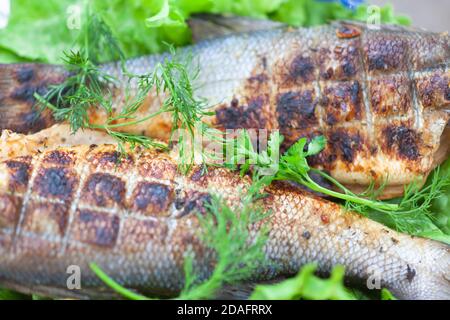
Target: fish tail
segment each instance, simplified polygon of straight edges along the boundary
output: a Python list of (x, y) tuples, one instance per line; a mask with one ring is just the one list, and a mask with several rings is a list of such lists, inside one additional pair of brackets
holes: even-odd
[(40, 112), (36, 106), (35, 92), (41, 95), (46, 93), (50, 85), (62, 83), (67, 75), (63, 68), (54, 65), (38, 64), (0, 64), (0, 131), (6, 129), (21, 133), (26, 133), (35, 132), (50, 126), (55, 122), (49, 112)]
[(415, 243), (408, 250), (404, 250), (398, 255), (404, 263), (400, 265), (397, 269), (393, 278), (395, 281), (386, 286), (397, 298), (412, 300), (450, 300), (450, 245), (436, 241), (422, 239), (418, 238), (413, 240), (410, 244)]

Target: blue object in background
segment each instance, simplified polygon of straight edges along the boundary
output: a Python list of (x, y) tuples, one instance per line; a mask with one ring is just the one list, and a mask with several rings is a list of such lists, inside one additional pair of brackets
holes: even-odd
[[(354, 9), (361, 4), (365, 2), (365, 0), (339, 0), (342, 4), (348, 8), (353, 9)], [(330, 2), (335, 2), (338, 0), (321, 0), (319, 1)]]

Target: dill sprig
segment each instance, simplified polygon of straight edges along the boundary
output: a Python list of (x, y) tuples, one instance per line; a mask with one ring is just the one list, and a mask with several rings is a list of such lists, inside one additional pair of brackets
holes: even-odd
[[(405, 186), (403, 197), (384, 202), (398, 204), (398, 210), (394, 211), (384, 210), (379, 210), (375, 211), (368, 207), (349, 202), (346, 203), (346, 208), (360, 213), (372, 219), (380, 222), (398, 231), (409, 234), (416, 235), (420, 235), (425, 226), (429, 226), (435, 218), (431, 210), (433, 201), (442, 195), (446, 187), (450, 186), (450, 174), (442, 176), (439, 166), (431, 174), (426, 185), (422, 188), (420, 182), (413, 182)], [(372, 192), (368, 191), (368, 197), (375, 198), (379, 192)]]
[[(171, 137), (180, 130), (188, 133), (178, 135), (178, 144), (180, 148), (180, 170), (186, 172), (191, 168), (194, 162), (194, 150), (187, 145), (194, 145), (195, 125), (200, 122), (202, 117), (213, 113), (206, 111), (205, 101), (195, 98), (192, 86), (192, 82), (198, 74), (198, 70), (192, 74), (190, 66), (192, 60), (188, 55), (183, 61), (179, 60), (174, 49), (170, 47), (172, 56), (157, 64), (150, 73), (139, 75), (133, 74), (126, 70), (124, 56), (117, 41), (108, 26), (98, 15), (90, 14), (85, 17), (88, 22), (79, 37), (80, 49), (64, 53), (63, 59), (68, 75), (65, 81), (61, 84), (51, 86), (45, 96), (35, 95), (38, 102), (39, 110), (49, 109), (53, 114), (56, 120), (69, 122), (72, 133), (84, 128), (103, 130), (118, 141), (120, 151), (124, 149), (124, 144), (128, 144), (133, 148), (137, 146), (160, 148), (166, 149), (168, 147), (146, 136), (123, 131), (119, 128), (136, 125), (149, 120), (162, 113), (169, 113), (172, 117), (172, 128)], [(103, 72), (98, 63), (110, 59), (119, 61), (124, 75), (128, 76), (128, 87), (134, 80), (138, 83), (137, 92), (126, 100), (125, 104), (120, 108), (120, 112), (116, 114), (113, 108), (113, 95), (110, 88), (115, 88), (119, 83), (117, 79)], [(150, 114), (137, 118), (136, 113), (152, 90), (158, 95), (162, 95), (166, 97), (160, 109)], [(89, 120), (89, 108), (102, 108), (106, 114), (106, 122), (99, 124), (91, 124)], [(121, 88), (127, 92), (129, 88)]]
[[(225, 284), (232, 284), (247, 279), (261, 264), (264, 259), (263, 247), (267, 239), (267, 231), (264, 227), (254, 236), (250, 235), (249, 226), (258, 222), (267, 215), (254, 203), (255, 196), (246, 196), (240, 209), (233, 209), (229, 206), (219, 197), (213, 195), (211, 203), (206, 206), (210, 214), (204, 217), (199, 216), (202, 233), (198, 234), (205, 245), (215, 251), (217, 262), (212, 273), (206, 281), (201, 282), (193, 268), (193, 257), (189, 258), (185, 264), (185, 285), (178, 299), (201, 299), (214, 297), (215, 293)], [(252, 191), (259, 188), (251, 188)], [(206, 232), (203, 230), (211, 230)]]

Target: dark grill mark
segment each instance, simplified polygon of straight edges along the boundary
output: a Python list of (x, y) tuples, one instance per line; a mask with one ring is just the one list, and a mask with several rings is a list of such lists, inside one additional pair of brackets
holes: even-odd
[(342, 69), (344, 73), (345, 76), (348, 77), (354, 76), (356, 73), (356, 68), (352, 62), (347, 61), (342, 64)]
[(11, 160), (5, 162), (11, 174), (10, 179), (10, 183), (9, 187), (11, 191), (22, 191), (26, 188), (28, 183), (31, 166), (29, 163)]
[(83, 199), (93, 202), (96, 206), (104, 207), (111, 206), (115, 204), (122, 206), (124, 205), (125, 183), (119, 178), (109, 174), (101, 173), (96, 173), (91, 175), (87, 182), (86, 182), (83, 194)]
[(441, 105), (448, 105), (447, 101), (450, 100), (450, 96), (449, 79), (443, 72), (436, 72), (430, 75), (429, 75), (417, 80), (417, 89), (420, 100), (425, 107), (433, 107), (438, 108), (443, 106)]
[(32, 67), (21, 67), (23, 68), (19, 68), (16, 72), (17, 80), (20, 82), (18, 83), (23, 83), (32, 80), (34, 76), (34, 71)]
[(358, 133), (351, 134), (342, 129), (339, 129), (333, 132), (332, 132), (329, 139), (333, 152), (341, 155), (341, 157), (345, 162), (352, 163), (357, 152), (361, 150), (363, 141)]
[(365, 49), (367, 57), (367, 65), (369, 71), (378, 70), (378, 71), (399, 70), (404, 70), (406, 62), (404, 59), (407, 48), (407, 43), (401, 39), (390, 39), (385, 36), (379, 36), (368, 40), (368, 44)]
[(400, 157), (405, 158), (409, 160), (416, 160), (420, 158), (419, 146), (421, 139), (419, 134), (415, 131), (402, 125), (398, 126), (389, 126), (383, 130), (383, 134), (385, 137), (387, 145), (386, 146), (386, 150), (392, 151), (395, 147)]
[(358, 81), (354, 81), (352, 82), (343, 82), (336, 86), (326, 87), (325, 86), (323, 100), (320, 102), (326, 106), (326, 122), (331, 125), (341, 122), (354, 120), (357, 119), (361, 119), (361, 93), (360, 86)]
[(250, 100), (247, 106), (239, 106), (239, 102), (236, 98), (232, 100), (230, 106), (222, 106), (216, 110), (216, 115), (217, 123), (222, 127), (228, 129), (255, 128), (265, 128), (267, 120), (264, 115), (263, 110), (264, 101), (265, 101), (263, 97), (258, 97)]
[(44, 95), (47, 91), (47, 86), (46, 84), (37, 86), (29, 84), (26, 84), (14, 90), (11, 94), (11, 98), (20, 101), (22, 101), (33, 104), (35, 101), (34, 94), (36, 93), (40, 95)]
[(111, 216), (105, 213), (95, 212), (87, 210), (81, 210), (83, 211), (78, 211), (73, 226), (73, 234), (76, 240), (83, 242), (103, 247), (113, 247), (115, 244), (118, 236), (120, 221), (119, 217), (115, 215)]
[(133, 197), (134, 201), (133, 206), (134, 209), (143, 212), (152, 214), (153, 213), (159, 213), (166, 212), (173, 198), (173, 194), (171, 188), (165, 185), (157, 183), (140, 182), (134, 192)]
[(305, 81), (313, 81), (314, 79), (314, 65), (310, 57), (296, 56), (293, 60), (290, 67), (289, 74), (292, 79), (296, 80), (300, 78), (301, 79)]
[(53, 150), (46, 155), (43, 160), (44, 163), (51, 163), (53, 164), (66, 166), (74, 163), (74, 153), (72, 152), (63, 151), (59, 150)]
[(35, 184), (35, 188), (39, 195), (43, 197), (54, 197), (58, 198), (62, 200), (67, 200), (71, 198), (74, 190), (77, 183), (76, 174), (73, 172), (63, 168), (51, 168), (47, 169), (41, 169), (38, 174), (36, 178)]
[(317, 123), (317, 120), (315, 116), (315, 109), (317, 104), (313, 97), (313, 93), (310, 89), (303, 92), (288, 92), (280, 95), (277, 100), (277, 110), (279, 127), (283, 129), (287, 127), (297, 129), (303, 129)]
[(211, 203), (212, 199), (211, 195), (207, 193), (194, 192), (193, 194), (189, 195), (181, 199), (177, 198), (175, 202), (175, 207), (182, 210), (178, 217), (182, 217), (187, 215), (192, 212), (197, 212), (203, 214), (205, 214), (207, 210), (205, 206)]

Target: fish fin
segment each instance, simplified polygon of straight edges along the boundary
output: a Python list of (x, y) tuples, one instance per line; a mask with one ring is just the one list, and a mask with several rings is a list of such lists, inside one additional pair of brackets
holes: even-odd
[(54, 121), (49, 112), (39, 112), (35, 106), (36, 100), (33, 94), (38, 93), (42, 95), (46, 93), (50, 85), (63, 82), (66, 76), (66, 73), (63, 68), (55, 65), (35, 64), (0, 64), (0, 131), (4, 129), (8, 129), (15, 132), (24, 133), (34, 132), (50, 126)]
[(208, 39), (239, 33), (244, 33), (278, 28), (286, 26), (285, 24), (278, 22), (268, 20), (234, 16), (227, 16), (212, 14), (200, 14), (198, 15), (193, 15), (188, 21), (188, 25), (190, 26), (192, 33), (193, 41), (197, 42)]

